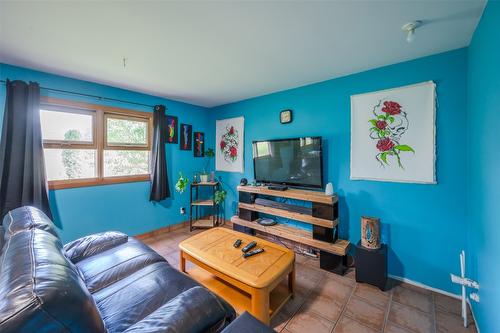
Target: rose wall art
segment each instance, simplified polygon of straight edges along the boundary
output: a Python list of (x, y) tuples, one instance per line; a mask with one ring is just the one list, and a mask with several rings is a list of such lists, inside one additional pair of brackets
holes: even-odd
[(217, 120), (216, 125), (216, 171), (243, 172), (243, 158), (244, 136), (244, 117), (236, 117), (238, 118), (233, 118), (221, 120)]
[(432, 184), (436, 183), (435, 174), (435, 83), (431, 81), (398, 88), (351, 96), (351, 179), (355, 180), (359, 179)]

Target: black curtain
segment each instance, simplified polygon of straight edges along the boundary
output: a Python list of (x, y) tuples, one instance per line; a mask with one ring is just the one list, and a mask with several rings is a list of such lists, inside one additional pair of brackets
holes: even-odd
[(0, 214), (2, 218), (12, 209), (27, 205), (39, 208), (52, 218), (48, 199), (40, 120), (40, 88), (38, 84), (32, 82), (28, 84), (22, 81), (6, 81), (6, 97), (0, 151)]
[(167, 128), (165, 112), (165, 105), (157, 105), (154, 107), (153, 124), (153, 140), (151, 160), (151, 186), (150, 201), (160, 201), (170, 197), (170, 192), (167, 174), (167, 170), (165, 148), (167, 132), (166, 133)]

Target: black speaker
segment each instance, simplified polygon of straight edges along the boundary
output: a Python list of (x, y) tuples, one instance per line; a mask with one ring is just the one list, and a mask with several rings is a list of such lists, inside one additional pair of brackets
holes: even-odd
[(344, 275), (344, 274), (348, 268), (347, 255), (341, 256), (329, 253), (330, 252), (320, 251), (320, 268), (326, 270), (327, 270), (340, 275)]
[(248, 180), (246, 178), (242, 178), (240, 181), (240, 185), (245, 186), (248, 184)]
[(248, 210), (243, 208), (239, 208), (239, 218), (248, 221), (253, 221), (257, 219), (258, 217), (258, 213), (254, 211)]
[(239, 201), (240, 203), (253, 204), (255, 203), (256, 195), (257, 194), (244, 192), (239, 192)]
[(387, 280), (387, 244), (382, 244), (380, 249), (366, 249), (358, 242), (356, 249), (355, 261), (356, 269), (355, 273), (357, 282), (362, 282), (371, 284), (378, 287), (382, 290), (386, 290)]

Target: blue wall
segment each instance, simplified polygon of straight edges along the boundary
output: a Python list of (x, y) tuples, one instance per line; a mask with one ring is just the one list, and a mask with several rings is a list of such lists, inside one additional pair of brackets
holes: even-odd
[[(179, 214), (179, 208), (188, 204), (189, 196), (186, 192), (181, 196), (173, 188), (180, 170), (190, 177), (196, 171), (202, 170), (206, 159), (194, 158), (192, 151), (180, 151), (178, 145), (167, 144), (166, 148), (170, 185), (173, 198), (157, 203), (149, 203), (149, 182), (141, 182), (50, 191), (50, 201), (56, 224), (60, 227), (62, 239), (68, 241), (91, 233), (109, 230), (118, 230), (131, 234), (138, 234), (183, 221), (186, 217)], [(38, 82), (41, 86), (137, 102), (151, 105), (164, 104), (168, 109), (167, 113), (178, 116), (180, 121), (193, 125), (193, 131), (201, 131), (206, 133), (206, 137), (209, 142), (213, 137), (213, 126), (208, 123), (208, 112), (205, 108), (111, 87), (8, 65), (0, 64), (0, 78), (5, 80), (7, 78)], [(95, 103), (151, 112), (150, 108), (112, 102), (103, 102), (90, 98), (79, 98), (73, 95), (55, 94), (42, 89), (42, 95)], [(3, 119), (5, 92), (5, 84), (0, 86), (0, 119)]]
[[(458, 289), (450, 283), (449, 272), (458, 272), (458, 253), (465, 248), (466, 208), (464, 203), (466, 188), (465, 128), (466, 124), (466, 77), (467, 55), (466, 49), (457, 50), (302, 87), (247, 100), (215, 108), (212, 113), (212, 125), (219, 119), (243, 115), (245, 119), (245, 174), (220, 173), (227, 188), (234, 189), (242, 176), (253, 179), (253, 172), (251, 144), (252, 140), (305, 136), (322, 136), (325, 140), (325, 180), (332, 182), (340, 197), (341, 236), (355, 243), (360, 239), (360, 217), (364, 215), (381, 217), (383, 225), (383, 236), (390, 246), (389, 273), (457, 294)], [(427, 185), (366, 181), (353, 181), (349, 180), (350, 148), (350, 95), (416, 83), (433, 79), (437, 84), (438, 105), (437, 116), (437, 185)], [(279, 124), (279, 111), (287, 108), (293, 109), (293, 123), (285, 125)], [(230, 191), (226, 213), (229, 217), (234, 214), (236, 197), (234, 191)]]
[(500, 233), (500, 148), (499, 144), (500, 104), (500, 31), (497, 26), (500, 21), (500, 2), (490, 1), (487, 5), (474, 35), (468, 51), (469, 60), (468, 67), (468, 117), (467, 126), (469, 137), (469, 173), (469, 222), (468, 241), (469, 249), (468, 264), (469, 274), (481, 284), (479, 294), (482, 300), (479, 304), (472, 302), (474, 313), (482, 333), (500, 332), (500, 322), (498, 318), (500, 306), (500, 267), (499, 263), (500, 247), (499, 237)]

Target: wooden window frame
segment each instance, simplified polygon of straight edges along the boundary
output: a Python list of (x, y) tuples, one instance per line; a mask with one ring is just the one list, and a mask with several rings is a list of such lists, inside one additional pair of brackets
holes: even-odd
[[(92, 149), (96, 151), (96, 170), (97, 176), (94, 178), (86, 178), (48, 181), (49, 189), (60, 189), (93, 186), (122, 183), (148, 181), (150, 178), (150, 174), (123, 176), (118, 176), (104, 177), (104, 150), (139, 150), (151, 152), (153, 132), (153, 113), (143, 112), (121, 108), (82, 102), (73, 101), (43, 96), (41, 99), (41, 109), (47, 109), (56, 111), (76, 113), (89, 114), (93, 116), (93, 133), (92, 142), (78, 142), (62, 140), (43, 140), (43, 148), (70, 149)], [(133, 120), (138, 121), (143, 121), (147, 123), (148, 135), (146, 145), (123, 144), (116, 144), (108, 145), (106, 138), (106, 127), (108, 118)]]

